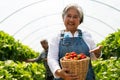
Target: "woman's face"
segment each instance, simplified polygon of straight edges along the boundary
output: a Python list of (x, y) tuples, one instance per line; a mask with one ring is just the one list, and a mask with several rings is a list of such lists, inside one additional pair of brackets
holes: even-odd
[(77, 11), (75, 8), (70, 8), (65, 15), (63, 19), (65, 26), (67, 31), (76, 31), (80, 23), (80, 19)]

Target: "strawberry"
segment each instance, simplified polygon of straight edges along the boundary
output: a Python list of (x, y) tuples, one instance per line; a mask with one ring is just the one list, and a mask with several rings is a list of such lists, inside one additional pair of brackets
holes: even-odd
[(77, 56), (78, 59), (81, 59), (81, 56), (83, 55), (79, 54)]
[(77, 56), (77, 53), (75, 52), (71, 52), (70, 54), (75, 57)]
[(76, 57), (74, 57), (74, 60), (78, 60), (78, 58)]
[(66, 55), (65, 57), (66, 59), (70, 59), (72, 57), (70, 55)]
[(70, 53), (66, 53), (65, 56), (68, 56), (69, 54)]
[(64, 57), (65, 60), (78, 60), (83, 59), (87, 57), (84, 53), (77, 54), (76, 52), (68, 52), (70, 53), (66, 53)]
[(80, 58), (82, 59), (86, 58), (86, 55), (83, 53), (79, 53), (81, 54)]
[(86, 56), (84, 55), (82, 55), (81, 58), (82, 59), (86, 58)]

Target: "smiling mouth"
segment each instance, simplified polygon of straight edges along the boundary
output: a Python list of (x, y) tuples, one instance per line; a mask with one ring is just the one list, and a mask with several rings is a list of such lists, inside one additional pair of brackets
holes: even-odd
[(68, 25), (73, 26), (75, 24), (73, 23), (68, 23)]

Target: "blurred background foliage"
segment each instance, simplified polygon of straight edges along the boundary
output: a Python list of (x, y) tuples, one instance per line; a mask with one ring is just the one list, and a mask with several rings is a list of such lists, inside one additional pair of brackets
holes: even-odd
[(99, 45), (103, 45), (102, 52), (103, 53), (102, 58), (105, 59), (109, 59), (111, 57), (115, 57), (119, 58), (120, 56), (120, 29), (117, 29), (119, 30), (115, 32), (110, 34), (100, 43), (97, 44)]

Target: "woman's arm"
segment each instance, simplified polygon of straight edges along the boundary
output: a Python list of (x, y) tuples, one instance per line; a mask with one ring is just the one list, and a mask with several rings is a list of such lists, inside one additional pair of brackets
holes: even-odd
[(58, 61), (59, 57), (58, 58), (59, 45), (59, 36), (52, 38), (49, 42), (49, 47), (47, 59), (48, 59), (48, 64), (50, 69), (54, 76), (55, 77), (57, 78), (58, 76), (55, 74), (56, 70), (61, 69)]
[(96, 60), (97, 58), (101, 57), (102, 54), (101, 51), (102, 46), (100, 46), (96, 47), (96, 45), (90, 33), (84, 31), (83, 34), (83, 38), (88, 46), (90, 51), (88, 52), (90, 52), (90, 56), (92, 60)]

